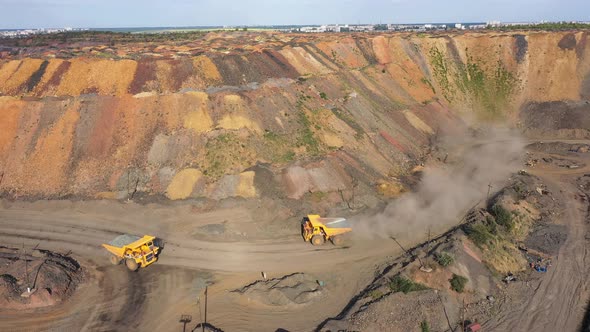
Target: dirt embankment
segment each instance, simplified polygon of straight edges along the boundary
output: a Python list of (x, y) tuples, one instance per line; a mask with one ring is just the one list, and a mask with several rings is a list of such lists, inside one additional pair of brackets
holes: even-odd
[[(321, 323), (317, 329), (323, 331), (343, 329), (376, 331), (386, 329), (393, 331), (417, 330), (426, 326), (434, 330), (444, 330), (458, 328), (477, 322), (497, 327), (522, 326), (542, 328), (535, 320), (522, 324), (518, 320), (524, 303), (536, 306), (536, 301), (542, 298), (542, 293), (549, 289), (553, 280), (546, 273), (570, 273), (569, 267), (564, 266), (563, 261), (568, 259), (565, 247), (570, 242), (570, 234), (578, 231), (568, 222), (577, 223), (582, 220), (562, 220), (568, 217), (567, 200), (550, 179), (546, 181), (536, 176), (523, 172), (512, 177), (509, 185), (489, 199), (487, 207), (474, 209), (465, 217), (465, 223), (442, 236), (408, 251), (407, 255), (385, 264), (372, 282), (352, 299), (340, 314)], [(560, 143), (550, 147), (555, 153), (568, 154), (573, 145)], [(572, 317), (562, 319), (563, 324), (576, 327), (581, 321), (581, 317)], [(459, 291), (452, 279), (465, 277), (465, 285)], [(582, 272), (574, 270), (572, 277), (575, 281), (584, 277)], [(585, 183), (583, 176), (579, 181), (582, 189)], [(569, 170), (575, 175), (570, 180), (576, 182), (575, 171)], [(548, 316), (560, 314), (545, 312)], [(528, 284), (536, 285), (532, 291)], [(539, 147), (532, 145), (532, 152)], [(563, 296), (577, 296), (569, 293)], [(577, 152), (576, 157), (584, 156)]]
[(519, 115), (522, 126), (525, 134), (532, 137), (546, 139), (557, 139), (561, 138), (578, 139), (586, 139), (590, 138), (590, 100), (583, 100), (581, 101), (555, 101), (553, 102), (529, 103), (522, 108)]
[[(230, 197), (256, 198), (271, 195), (300, 200), (318, 197), (340, 202), (362, 192), (372, 195), (380, 188), (401, 188), (400, 179), (420, 163), (432, 136), (443, 129), (461, 124), (456, 115), (468, 112), (484, 119), (506, 118), (516, 123), (516, 112), (526, 102), (541, 103), (524, 108), (520, 117), (526, 128), (574, 131), (583, 136), (587, 129), (584, 120), (573, 119), (584, 111), (590, 60), (586, 32), (506, 34), (491, 32), (424, 36), (401, 34), (316, 36), (280, 34), (210, 34), (186, 43), (164, 42), (161, 47), (138, 43), (125, 44), (126, 51), (106, 47), (71, 44), (72, 49), (81, 48), (74, 56), (52, 58), (30, 45), (26, 56), (0, 60), (0, 192), (10, 198), (62, 198), (71, 197), (125, 199), (179, 199), (209, 197), (218, 200)], [(380, 190), (382, 195), (396, 195), (399, 191)]]
[(34, 249), (27, 252), (23, 249), (0, 247), (0, 311), (12, 311), (22, 309), (30, 309), (51, 306), (63, 302), (72, 295), (83, 278), (83, 270), (76, 260), (68, 256), (45, 250)]

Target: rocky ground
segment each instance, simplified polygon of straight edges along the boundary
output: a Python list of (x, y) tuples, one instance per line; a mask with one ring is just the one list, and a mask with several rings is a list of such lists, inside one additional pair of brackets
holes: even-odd
[(31, 250), (0, 247), (0, 311), (10, 311), (26, 309), (31, 309), (50, 306), (60, 303), (68, 299), (75, 291), (79, 283), (83, 282), (83, 270), (76, 260), (65, 255), (44, 250), (35, 249)]
[[(480, 322), (489, 328), (520, 327), (544, 329), (539, 324), (548, 324), (546, 320), (533, 317), (546, 316), (566, 326), (576, 327), (582, 320), (585, 266), (576, 246), (581, 235), (584, 247), (584, 221), (587, 211), (587, 167), (569, 168), (550, 163), (537, 163), (512, 176), (506, 187), (491, 197), (489, 206), (482, 204), (461, 221), (457, 219), (446, 227), (454, 230), (421, 245), (427, 238), (427, 232), (399, 240), (410, 253), (405, 256), (399, 245), (389, 238), (365, 240), (356, 238), (345, 247), (314, 247), (300, 241), (298, 219), (273, 220), (264, 216), (265, 209), (273, 208), (272, 201), (259, 200), (256, 211), (239, 200), (211, 208), (205, 203), (161, 205), (153, 203), (143, 205), (103, 201), (85, 202), (4, 202), (0, 215), (2, 219), (2, 241), (17, 247), (50, 249), (65, 255), (69, 250), (86, 271), (84, 281), (69, 298), (36, 315), (34, 321), (40, 329), (113, 327), (135, 329), (146, 327), (182, 326), (178, 321), (180, 314), (202, 315), (204, 286), (209, 285), (209, 323), (222, 330), (248, 330), (255, 325), (266, 329), (309, 330), (419, 330), (424, 321), (433, 330), (444, 330), (465, 320)], [(110, 266), (99, 246), (119, 233), (133, 233), (139, 231), (164, 237), (166, 244), (159, 263), (131, 274), (120, 266)], [(529, 147), (529, 159), (560, 158), (579, 164), (588, 164), (588, 152), (570, 152), (578, 144), (560, 144), (550, 147), (550, 152), (538, 152), (537, 144)], [(494, 217), (495, 233), (488, 227), (491, 238), (475, 243), (470, 225), (492, 226), (488, 217)], [(18, 329), (34, 322), (22, 315), (13, 313), (1, 322), (4, 328)], [(510, 211), (514, 223), (509, 232), (492, 207), (498, 203)], [(465, 276), (468, 281), (462, 294), (451, 290), (449, 281), (454, 274)], [(569, 315), (557, 317), (549, 305), (580, 308)], [(549, 268), (546, 273), (534, 271), (529, 265), (540, 259)], [(453, 262), (443, 267), (438, 261), (443, 252), (453, 257)], [(506, 284), (501, 280), (511, 272), (517, 279)], [(419, 259), (434, 270), (428, 273), (421, 270)], [(523, 320), (519, 312), (531, 311), (530, 320)], [(307, 320), (293, 319), (294, 314)]]
[[(585, 249), (573, 249), (585, 246), (585, 224), (588, 217), (587, 169), (570, 169), (554, 164), (527, 168), (512, 177), (509, 185), (490, 199), (488, 209), (471, 210), (462, 226), (426, 244), (409, 251), (409, 255), (386, 265), (376, 279), (352, 300), (343, 312), (319, 325), (321, 331), (334, 331), (342, 329), (365, 331), (420, 331), (422, 324), (427, 324), (434, 332), (459, 328), (463, 324), (478, 322), (488, 329), (547, 330), (567, 325), (569, 331), (580, 328), (585, 307), (586, 286), (584, 258)], [(510, 210), (515, 222), (511, 232), (504, 234), (502, 239), (497, 238), (485, 244), (471, 232), (479, 225), (488, 225), (493, 213), (492, 206), (500, 204)], [(576, 164), (582, 164), (590, 159), (584, 144), (557, 143), (537, 143), (529, 145), (529, 157), (536, 158), (549, 152), (553, 158), (562, 158)], [(400, 276), (423, 286), (405, 293), (391, 287), (391, 281)], [(459, 293), (451, 289), (449, 281), (453, 273), (468, 277), (466, 291)], [(437, 263), (442, 252), (451, 255), (454, 261), (445, 267)], [(432, 268), (432, 272), (425, 272), (420, 269), (421, 263)], [(545, 267), (547, 272), (538, 272), (535, 267)], [(564, 316), (565, 309), (570, 313)]]

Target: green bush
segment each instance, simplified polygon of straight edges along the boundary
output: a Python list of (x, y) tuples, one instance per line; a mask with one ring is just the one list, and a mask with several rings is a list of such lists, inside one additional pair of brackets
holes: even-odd
[(450, 265), (454, 262), (454, 257), (450, 254), (446, 252), (442, 252), (438, 254), (437, 254), (435, 258), (436, 260), (441, 266), (446, 267)]
[(376, 300), (382, 297), (383, 295), (383, 293), (378, 290), (373, 290), (369, 292), (369, 296), (374, 300)]
[(391, 279), (388, 285), (392, 292), (402, 292), (406, 294), (410, 292), (425, 290), (429, 288), (419, 283), (413, 282), (412, 280), (402, 277), (398, 275)]
[(288, 162), (293, 161), (296, 155), (294, 151), (289, 151), (287, 152), (281, 156), (280, 157), (278, 161), (281, 162)]
[(498, 234), (497, 224), (494, 218), (490, 216), (486, 216), (486, 220), (485, 225), (487, 229), (491, 234), (496, 235)]
[(513, 229), (514, 228), (514, 224), (513, 219), (511, 212), (506, 209), (502, 206), (498, 204), (497, 204), (492, 207), (492, 213), (494, 216), (497, 224), (504, 226), (509, 231)]
[(326, 100), (327, 98), (327, 97), (326, 93), (322, 92), (320, 92), (320, 96), (321, 98)]
[(470, 240), (474, 242), (480, 248), (486, 245), (491, 243), (494, 238), (493, 234), (491, 234), (487, 227), (483, 224), (472, 224), (465, 227), (465, 231)]
[(455, 291), (459, 293), (462, 293), (468, 280), (466, 277), (455, 274), (453, 274), (452, 278), (448, 281), (450, 281), (451, 288)]
[(297, 142), (297, 146), (305, 146), (308, 153), (314, 156), (320, 154), (320, 143), (315, 139), (314, 134), (311, 128), (312, 123), (308, 118), (304, 112), (300, 112), (299, 117), (299, 121), (301, 128)]
[(423, 320), (420, 325), (421, 331), (422, 332), (430, 332), (430, 328), (428, 322), (425, 320)]

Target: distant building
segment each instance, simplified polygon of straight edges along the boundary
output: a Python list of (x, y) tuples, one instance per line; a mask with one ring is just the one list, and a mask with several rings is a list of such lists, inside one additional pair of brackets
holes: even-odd
[(301, 27), (296, 29), (290, 29), (293, 31), (308, 33), (337, 32), (360, 32), (383, 31), (395, 31), (418, 32), (445, 30), (452, 28), (461, 30), (470, 29), (485, 29), (487, 24), (463, 24), (461, 23), (453, 24), (449, 26), (445, 24), (434, 24), (430, 23), (428, 24), (385, 24), (363, 25), (358, 24), (356, 25), (343, 25), (337, 24)]
[(51, 29), (41, 28), (39, 29), (26, 29), (16, 30), (0, 31), (0, 37), (17, 38), (25, 37), (33, 35), (44, 34), (51, 34), (64, 32), (69, 31), (85, 31), (89, 29), (81, 29), (65, 28)]
[(326, 32), (324, 31), (326, 30), (321, 27), (314, 27), (308, 26), (310, 27), (302, 27), (300, 28), (300, 32), (309, 33), (313, 33)]
[(340, 27), (337, 23), (336, 25), (331, 25), (321, 26), (324, 27), (325, 32), (340, 32)]

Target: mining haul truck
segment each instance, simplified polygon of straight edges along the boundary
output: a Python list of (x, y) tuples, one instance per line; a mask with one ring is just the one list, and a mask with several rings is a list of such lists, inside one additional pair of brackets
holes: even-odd
[(121, 263), (124, 259), (126, 265), (129, 270), (134, 271), (138, 270), (141, 267), (145, 267), (155, 262), (160, 249), (155, 243), (156, 239), (154, 236), (145, 235), (142, 237), (126, 234), (118, 236), (107, 244), (102, 244), (103, 247), (108, 250), (111, 254), (110, 260), (112, 264), (117, 265)]
[(304, 217), (301, 223), (302, 236), (306, 242), (309, 242), (313, 245), (321, 245), (330, 240), (334, 245), (342, 245), (345, 239), (345, 234), (351, 232), (352, 230), (350, 223), (344, 218), (323, 218), (318, 215), (308, 215)]

